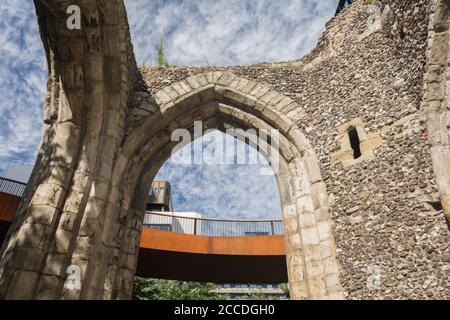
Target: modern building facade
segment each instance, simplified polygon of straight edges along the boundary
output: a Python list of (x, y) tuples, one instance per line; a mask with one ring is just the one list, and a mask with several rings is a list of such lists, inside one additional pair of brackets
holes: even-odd
[(283, 289), (283, 284), (219, 284), (216, 292), (217, 292), (223, 295), (229, 300), (253, 300), (257, 299), (264, 300), (285, 300), (289, 299), (286, 293)]

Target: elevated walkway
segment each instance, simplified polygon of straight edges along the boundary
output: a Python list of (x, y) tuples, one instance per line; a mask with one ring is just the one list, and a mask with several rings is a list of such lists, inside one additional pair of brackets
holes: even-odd
[[(282, 222), (278, 221), (265, 220), (261, 221), (251, 221), (245, 220), (237, 221), (191, 218), (149, 212), (145, 218), (142, 236), (137, 271), (137, 276), (144, 277), (175, 280), (223, 283), (279, 283), (288, 282)], [(0, 178), (0, 243), (2, 243), (16, 211), (25, 187), (23, 183)]]

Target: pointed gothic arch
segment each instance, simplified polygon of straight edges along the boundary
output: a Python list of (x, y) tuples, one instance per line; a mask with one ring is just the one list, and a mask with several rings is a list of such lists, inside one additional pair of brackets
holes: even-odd
[(113, 188), (117, 188), (117, 194), (122, 194), (122, 210), (128, 210), (143, 220), (145, 196), (154, 177), (161, 166), (168, 158), (172, 147), (171, 132), (179, 128), (190, 129), (196, 120), (209, 121), (209, 126), (220, 130), (228, 126), (243, 128), (278, 130), (280, 134), (280, 169), (277, 178), (284, 215), (289, 278), (293, 298), (301, 299), (312, 298), (343, 298), (342, 289), (339, 283), (339, 271), (336, 260), (335, 246), (331, 229), (326, 188), (322, 178), (317, 158), (311, 145), (299, 128), (286, 115), (286, 110), (301, 109), (293, 100), (274, 91), (269, 87), (251, 80), (244, 79), (227, 72), (210, 72), (193, 76), (160, 90), (154, 95), (158, 109), (133, 130), (123, 146), (120, 156), (123, 165), (115, 166)]

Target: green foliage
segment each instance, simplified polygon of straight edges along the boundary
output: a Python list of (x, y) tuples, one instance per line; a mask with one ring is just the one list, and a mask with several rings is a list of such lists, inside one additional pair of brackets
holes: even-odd
[(288, 298), (290, 298), (290, 292), (289, 285), (287, 284), (283, 284), (279, 287), (283, 290), (285, 296)]
[(138, 300), (221, 300), (225, 298), (214, 291), (218, 288), (214, 284), (206, 283), (185, 282), (162, 280), (136, 278), (133, 294), (133, 299)]
[[(267, 300), (278, 299), (278, 297), (275, 297), (265, 294), (262, 289), (257, 289), (257, 290), (249, 295), (249, 299), (252, 300)], [(289, 289), (288, 284), (281, 284), (280, 287), (282, 290), (285, 298), (289, 299), (290, 297), (290, 293)]]
[(158, 54), (158, 68), (164, 68), (167, 64), (165, 58), (165, 50), (166, 42), (164, 37), (161, 33), (159, 41)]
[(144, 72), (147, 68), (146, 62), (145, 60), (143, 61), (141, 66), (139, 66), (139, 70), (140, 72)]
[(211, 66), (211, 65), (207, 57), (208, 56), (202, 55), (204, 62), (206, 67), (210, 68)]
[(135, 280), (133, 292), (133, 299), (136, 300), (157, 300), (156, 280), (152, 279), (148, 279), (140, 278), (136, 277)]

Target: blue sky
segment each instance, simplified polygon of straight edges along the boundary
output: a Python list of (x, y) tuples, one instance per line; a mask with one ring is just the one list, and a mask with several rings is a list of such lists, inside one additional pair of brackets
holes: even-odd
[[(155, 65), (159, 35), (163, 34), (167, 42), (166, 56), (169, 63), (180, 65), (210, 65), (227, 66), (297, 59), (310, 51), (316, 44), (327, 22), (335, 11), (337, 0), (125, 0), (138, 64)], [(33, 164), (40, 139), (42, 107), (47, 77), (47, 66), (37, 26), (33, 2), (29, 0), (0, 0), (0, 172), (10, 165), (21, 164)], [(181, 211), (195, 211), (208, 216), (228, 218), (267, 218), (280, 217), (279, 197), (274, 177), (259, 175), (259, 165), (223, 165), (183, 166), (169, 161), (162, 168), (157, 178), (170, 180), (175, 191), (174, 206)], [(212, 149), (205, 143), (205, 153)]]
[[(198, 212), (210, 217), (232, 219), (251, 219), (270, 218), (279, 219), (281, 215), (279, 196), (275, 175), (261, 175), (262, 169), (268, 169), (274, 173), (263, 156), (258, 157), (258, 151), (238, 140), (219, 131), (215, 132), (204, 136), (202, 140), (197, 140), (177, 153), (164, 164), (156, 178), (158, 180), (168, 180), (172, 183), (174, 209), (180, 211)], [(196, 150), (200, 151), (203, 164), (182, 164), (180, 154), (184, 153), (191, 156), (191, 160), (200, 159), (195, 154)], [(216, 148), (220, 148), (224, 151), (222, 159), (217, 159), (215, 155)], [(241, 154), (245, 154), (246, 164), (242, 164)]]
[(167, 40), (167, 59), (170, 64), (193, 65), (214, 65), (218, 66), (243, 65), (261, 62), (285, 61), (299, 58), (310, 51), (316, 44), (319, 37), (324, 30), (325, 24), (333, 15), (339, 0), (178, 0), (126, 0), (135, 50), (138, 63), (155, 64), (159, 36), (164, 35)]

